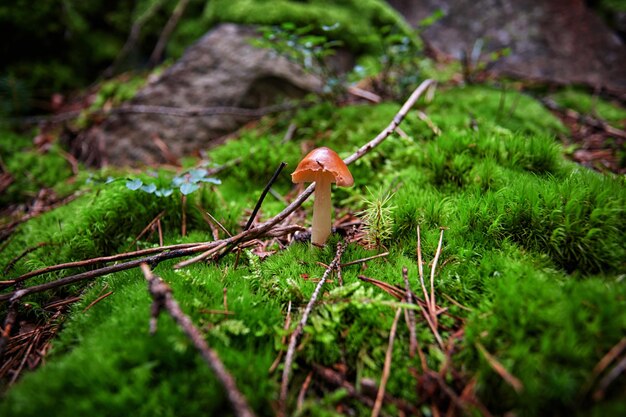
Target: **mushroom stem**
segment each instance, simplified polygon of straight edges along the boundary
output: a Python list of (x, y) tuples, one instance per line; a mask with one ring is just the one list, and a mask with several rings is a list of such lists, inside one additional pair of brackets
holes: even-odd
[(315, 183), (315, 191), (311, 238), (312, 243), (319, 246), (323, 246), (331, 232), (332, 214), (331, 185), (332, 175), (323, 174), (319, 175)]

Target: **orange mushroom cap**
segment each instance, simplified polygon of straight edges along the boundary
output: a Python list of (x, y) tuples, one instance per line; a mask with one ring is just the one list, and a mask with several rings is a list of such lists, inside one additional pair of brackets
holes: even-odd
[(303, 158), (292, 175), (292, 182), (296, 183), (309, 182), (315, 182), (319, 174), (327, 173), (331, 174), (333, 178), (333, 182), (340, 186), (351, 187), (354, 182), (353, 178), (347, 166), (336, 152), (326, 147), (321, 147), (313, 150)]

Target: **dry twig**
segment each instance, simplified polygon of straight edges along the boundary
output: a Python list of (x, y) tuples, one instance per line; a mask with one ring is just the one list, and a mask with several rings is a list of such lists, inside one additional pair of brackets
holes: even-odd
[(232, 376), (226, 369), (215, 351), (209, 347), (199, 331), (188, 316), (184, 314), (177, 302), (173, 297), (171, 289), (163, 280), (153, 274), (147, 263), (142, 263), (140, 266), (145, 277), (148, 282), (149, 291), (153, 299), (151, 325), (151, 331), (156, 330), (156, 318), (162, 310), (166, 310), (192, 342), (203, 358), (214, 372), (216, 376), (223, 386), (236, 415), (239, 417), (253, 417), (254, 415), (245, 398), (238, 389)]
[(285, 162), (281, 162), (281, 163), (274, 173), (273, 175), (265, 187), (254, 208), (243, 230), (245, 231), (249, 229), (257, 214), (265, 198), (271, 187), (278, 177), (283, 168), (287, 165)]

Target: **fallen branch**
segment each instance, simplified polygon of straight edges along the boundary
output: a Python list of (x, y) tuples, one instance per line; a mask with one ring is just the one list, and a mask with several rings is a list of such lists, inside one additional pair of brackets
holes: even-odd
[(254, 413), (250, 408), (245, 398), (238, 389), (232, 376), (226, 369), (215, 351), (209, 347), (199, 330), (194, 325), (190, 318), (184, 314), (176, 300), (173, 298), (171, 288), (161, 279), (153, 274), (149, 267), (146, 263), (142, 263), (140, 266), (145, 277), (148, 282), (148, 289), (153, 299), (151, 323), (151, 332), (156, 331), (156, 321), (157, 317), (161, 311), (166, 310), (192, 342), (203, 358), (211, 368), (220, 382), (222, 383), (236, 416), (241, 417), (253, 417)]
[(341, 256), (344, 250), (344, 246), (340, 241), (337, 245), (337, 249), (335, 257), (329, 265), (317, 285), (304, 311), (301, 319), (290, 338), (289, 344), (286, 355), (281, 384), (278, 415), (283, 417), (287, 415), (286, 411), (287, 401), (288, 387), (291, 370), (297, 343), (315, 303), (322, 287), (330, 274), (339, 264)]

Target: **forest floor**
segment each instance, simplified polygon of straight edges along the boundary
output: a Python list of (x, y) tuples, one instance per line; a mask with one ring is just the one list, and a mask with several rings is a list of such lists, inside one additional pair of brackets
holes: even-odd
[[(265, 118), (240, 130), (237, 137), (207, 152), (206, 159), (188, 158), (179, 167), (161, 166), (140, 170), (85, 169), (53, 141), (2, 132), (4, 206), (0, 265), (4, 270), (0, 296), (3, 323), (0, 341), (1, 415), (199, 415), (395, 415), (624, 415), (626, 340), (625, 234), (624, 133), (626, 111), (613, 103), (578, 90), (561, 89), (536, 99), (529, 95), (484, 85), (439, 86), (432, 101), (422, 97), (402, 115), (402, 102), (325, 104)], [(310, 149), (328, 145), (349, 160), (355, 186), (333, 190), (335, 232), (323, 249), (306, 242), (313, 204), (288, 175)], [(250, 214), (281, 161), (289, 167), (277, 176), (257, 214)], [(152, 272), (164, 280), (171, 292), (151, 286)], [(384, 139), (375, 148), (358, 151), (376, 137)], [(189, 257), (204, 253), (204, 258), (188, 264)], [(399, 117), (399, 129), (388, 128)]]

